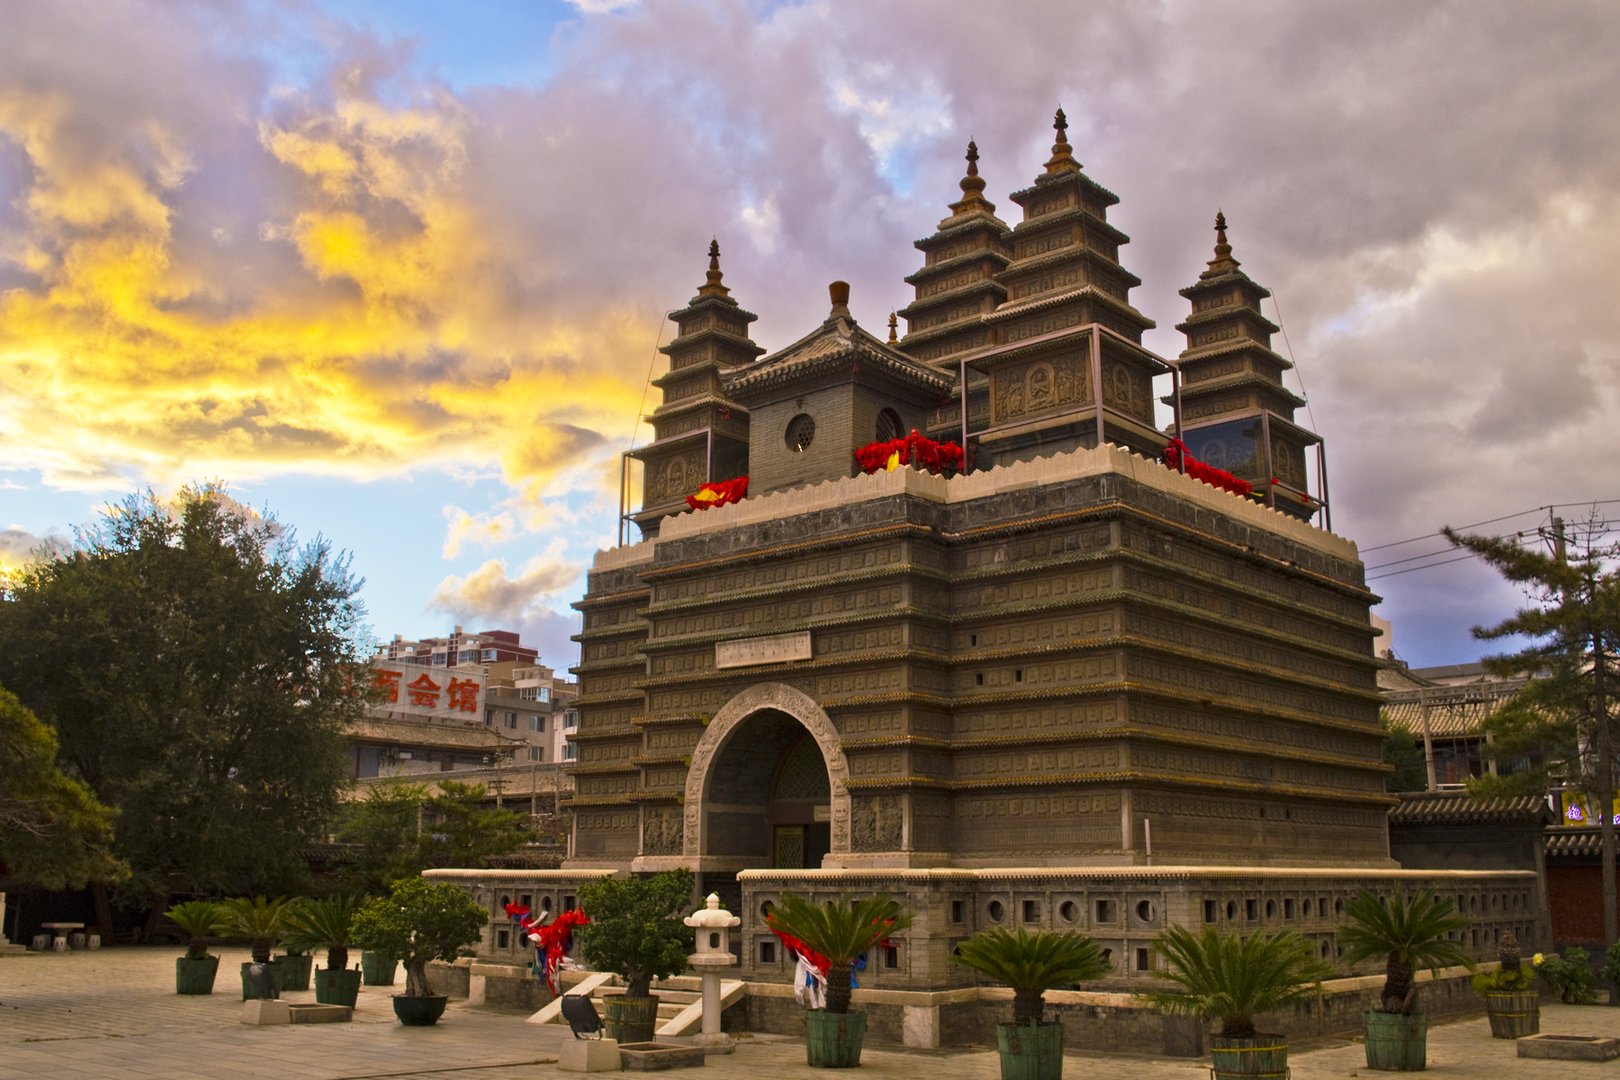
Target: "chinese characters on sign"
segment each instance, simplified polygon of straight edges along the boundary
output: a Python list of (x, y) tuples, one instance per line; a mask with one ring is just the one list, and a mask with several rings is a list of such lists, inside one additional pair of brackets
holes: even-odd
[(379, 693), (383, 702), (394, 703), (399, 702), (399, 687), (404, 672), (382, 669), (378, 669), (373, 671), (373, 680), (374, 686)]
[(378, 658), (372, 661), (372, 684), (375, 689), (370, 708), (396, 716), (462, 721), (482, 720), (486, 687), (482, 672), (475, 668), (470, 671), (434, 671), (424, 666)]
[(477, 681), (470, 679), (462, 679), (452, 678), (448, 687), (448, 704), (450, 708), (473, 713), (478, 712), (478, 695), (480, 687)]
[(419, 678), (406, 685), (410, 691), (411, 704), (435, 708), (438, 704), (438, 699), (440, 687), (432, 681), (428, 673), (424, 672)]

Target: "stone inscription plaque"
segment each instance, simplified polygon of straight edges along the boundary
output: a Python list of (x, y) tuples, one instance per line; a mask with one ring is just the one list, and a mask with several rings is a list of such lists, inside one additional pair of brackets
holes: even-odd
[(809, 631), (757, 637), (718, 642), (715, 646), (715, 665), (717, 669), (726, 669), (811, 659), (812, 653), (811, 635)]

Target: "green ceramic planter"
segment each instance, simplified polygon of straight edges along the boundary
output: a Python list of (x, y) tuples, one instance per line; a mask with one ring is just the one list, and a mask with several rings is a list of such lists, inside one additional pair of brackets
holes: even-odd
[(1218, 1036), (1212, 1037), (1213, 1080), (1285, 1080), (1288, 1075), (1286, 1039), (1282, 1035), (1261, 1033), (1251, 1038), (1237, 1038)]
[(1036, 1024), (999, 1024), (997, 1030), (1002, 1080), (1060, 1080), (1062, 1073), (1062, 1047), (1063, 1025), (1057, 1022)]
[(314, 974), (315, 991), (317, 1003), (355, 1007), (361, 984), (362, 972), (358, 970), (342, 970), (319, 969)]
[(219, 964), (219, 957), (210, 955), (200, 959), (176, 958), (176, 993), (183, 995), (211, 995)]
[(807, 1062), (809, 1066), (823, 1068), (847, 1068), (859, 1066), (867, 1018), (867, 1013), (860, 1011), (852, 1011), (844, 1014), (830, 1013), (823, 1009), (811, 1009), (806, 1012), (807, 1038)]
[(1366, 1061), (1369, 1068), (1384, 1071), (1423, 1071), (1426, 1067), (1426, 1014), (1418, 1013), (1411, 1016), (1373, 1011), (1364, 1012)]

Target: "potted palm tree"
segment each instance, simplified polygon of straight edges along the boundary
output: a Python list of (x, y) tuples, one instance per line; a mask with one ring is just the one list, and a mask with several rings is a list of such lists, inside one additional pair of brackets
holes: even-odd
[(168, 919), (189, 937), (186, 954), (176, 960), (176, 993), (183, 995), (211, 995), (220, 958), (208, 953), (206, 939), (223, 931), (226, 925), (225, 915), (218, 903), (196, 900), (175, 905), (166, 912)]
[(316, 999), (318, 1003), (355, 1007), (361, 982), (361, 971), (348, 969), (348, 949), (351, 943), (353, 919), (360, 906), (357, 897), (339, 897), (308, 901), (292, 916), (287, 939), (289, 950), (295, 947), (308, 951), (326, 949), (326, 967), (314, 972)]
[[(1539, 1033), (1539, 992), (1533, 987), (1533, 973), (1523, 970), (1521, 950), (1516, 936), (1510, 930), (1503, 935), (1498, 947), (1499, 968), (1491, 972), (1476, 972), (1471, 979), (1472, 986), (1485, 997), (1488, 1018), (1493, 1038), (1515, 1039)], [(1534, 963), (1541, 964), (1541, 954), (1535, 954)]]
[(1078, 932), (1030, 931), (1020, 927), (1013, 931), (997, 927), (977, 934), (961, 943), (950, 959), (1014, 989), (1013, 1022), (998, 1024), (998, 1045), (1003, 1080), (1059, 1080), (1062, 1074), (1062, 1022), (1044, 1020), (1044, 993), (1059, 986), (1101, 978), (1113, 967), (1096, 941)]
[(433, 884), (421, 878), (409, 878), (394, 883), (389, 897), (373, 899), (355, 914), (352, 925), (353, 940), (362, 947), (387, 954), (403, 962), (406, 973), (406, 993), (393, 996), (394, 1012), (405, 1026), (425, 1026), (435, 1024), (445, 1011), (447, 997), (433, 993), (427, 978), (427, 964), (436, 959), (452, 960), (463, 949), (479, 941), (490, 914), (463, 890), (451, 884)]
[(1167, 964), (1162, 976), (1181, 987), (1179, 991), (1143, 992), (1136, 996), (1168, 1012), (1221, 1020), (1221, 1032), (1211, 1038), (1215, 1080), (1241, 1080), (1263, 1075), (1285, 1075), (1287, 1068), (1287, 1043), (1282, 1035), (1257, 1033), (1253, 1017), (1278, 1008), (1315, 989), (1332, 968), (1316, 958), (1313, 944), (1291, 930), (1269, 936), (1260, 932), (1247, 937), (1220, 934), (1211, 926), (1198, 935), (1176, 925), (1158, 936), (1155, 945)]
[(283, 955), (273, 957), (272, 963), (278, 965), (279, 989), (286, 991), (308, 991), (314, 958), (309, 952), (310, 947), (294, 934), (300, 916), (309, 901), (304, 898), (296, 898), (288, 902), (284, 914), (285, 929), (281, 938), (281, 944), (285, 951)]
[(792, 947), (807, 949), (827, 960), (826, 1008), (807, 1010), (807, 1063), (813, 1067), (851, 1067), (859, 1065), (866, 1024), (866, 1013), (849, 1009), (851, 994), (851, 964), (891, 934), (905, 929), (911, 924), (911, 912), (885, 893), (855, 901), (847, 894), (819, 905), (789, 892), (782, 895), (767, 917), (768, 925)]
[(607, 1035), (621, 1043), (651, 1042), (656, 1027), (658, 998), (650, 992), (652, 981), (685, 972), (693, 945), (693, 931), (681, 921), (690, 903), (695, 881), (689, 870), (679, 869), (644, 878), (602, 879), (580, 887), (579, 900), (590, 921), (577, 930), (582, 957), (596, 970), (614, 972), (625, 982), (625, 993), (603, 997)]
[(223, 905), (230, 933), (249, 939), (252, 960), (241, 965), (243, 1001), (256, 996), (249, 978), (249, 966), (254, 963), (269, 966), (275, 977), (276, 987), (281, 985), (280, 965), (272, 962), (271, 953), (287, 925), (288, 904), (284, 898), (267, 899), (263, 894), (253, 898), (238, 898), (224, 901)]
[(1430, 889), (1409, 896), (1400, 888), (1387, 902), (1365, 887), (1346, 905), (1347, 924), (1337, 936), (1348, 965), (1377, 956), (1386, 957), (1386, 980), (1380, 996), (1380, 1007), (1363, 1013), (1366, 1030), (1365, 1050), (1368, 1067), (1386, 1071), (1420, 1071), (1426, 1068), (1426, 1013), (1415, 1008), (1417, 988), (1412, 978), (1418, 966), (1434, 972), (1442, 966), (1475, 966), (1460, 942), (1449, 937), (1469, 927), (1469, 921), (1457, 913), (1453, 899), (1437, 899)]

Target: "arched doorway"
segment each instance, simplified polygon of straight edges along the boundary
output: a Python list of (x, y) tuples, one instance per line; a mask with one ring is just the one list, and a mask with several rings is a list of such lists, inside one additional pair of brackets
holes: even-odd
[(847, 853), (849, 838), (848, 767), (833, 723), (808, 695), (782, 684), (769, 683), (752, 686), (729, 701), (711, 721), (693, 752), (686, 790), (684, 855), (706, 869), (793, 867), (819, 868), (825, 855)]
[(763, 710), (748, 717), (718, 753), (711, 768), (705, 798), (708, 821), (708, 841), (704, 855), (737, 860), (748, 867), (817, 868), (831, 847), (830, 779), (817, 742), (794, 717), (776, 710)]

